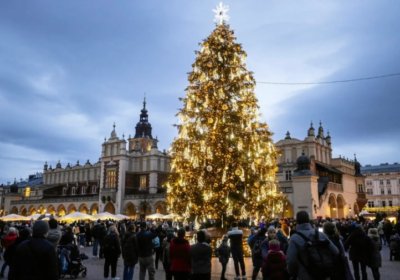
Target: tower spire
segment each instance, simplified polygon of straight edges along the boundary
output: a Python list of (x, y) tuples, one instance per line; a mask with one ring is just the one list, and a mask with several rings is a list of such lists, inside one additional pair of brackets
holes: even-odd
[(136, 126), (135, 138), (148, 138), (153, 139), (152, 135), (151, 134), (152, 129), (151, 125), (148, 121), (148, 112), (146, 108), (146, 95), (145, 93), (143, 103), (143, 107), (141, 111), (140, 118), (140, 119)]

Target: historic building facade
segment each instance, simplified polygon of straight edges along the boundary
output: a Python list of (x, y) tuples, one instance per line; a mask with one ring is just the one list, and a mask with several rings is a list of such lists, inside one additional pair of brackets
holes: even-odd
[(276, 146), (281, 154), (278, 163), (279, 170), (278, 173), (279, 184), (282, 192), (286, 194), (288, 198), (288, 205), (286, 206), (284, 215), (291, 217), (297, 212), (301, 210), (307, 211), (312, 218), (323, 217), (340, 218), (351, 217), (359, 213), (364, 206), (366, 202), (364, 183), (364, 178), (359, 170), (361, 166), (356, 159), (353, 161), (341, 157), (337, 158), (332, 158), (332, 148), (331, 137), (328, 132), (327, 136), (324, 135), (324, 131), (321, 122), (316, 135), (312, 122), (304, 140), (292, 138), (288, 132), (283, 140), (277, 141)]
[(108, 140), (106, 138), (102, 145), (101, 156), (98, 162), (92, 163), (88, 160), (83, 166), (78, 162), (74, 165), (67, 164), (64, 168), (59, 161), (54, 168), (45, 163), (42, 175), (37, 175), (36, 181), (30, 180), (3, 187), (2, 205), (3, 214), (14, 213), (26, 216), (37, 213), (47, 213), (56, 214), (61, 216), (76, 211), (93, 214), (105, 211), (112, 213), (121, 213), (132, 216), (157, 212), (166, 213), (165, 195), (163, 187), (170, 169), (170, 157), (164, 152), (159, 151), (157, 147), (158, 140), (152, 137), (152, 127), (148, 120), (148, 112), (144, 100), (139, 121), (136, 126), (134, 137), (130, 137), (126, 140), (118, 137), (115, 128), (115, 124)]
[(400, 210), (400, 163), (394, 163), (392, 164), (386, 163), (378, 165), (366, 165), (361, 168), (361, 172), (365, 177), (366, 187), (366, 191), (368, 202), (366, 210), (369, 212), (381, 212), (392, 213)]
[[(152, 137), (152, 127), (148, 120), (148, 114), (145, 101), (136, 127), (134, 137), (130, 137), (126, 140), (118, 137), (114, 125), (109, 138), (103, 141), (99, 161), (95, 163), (88, 161), (84, 164), (67, 164), (64, 168), (59, 161), (54, 167), (45, 163), (43, 173), (30, 176), (29, 180), (4, 187), (0, 207), (4, 214), (14, 213), (26, 216), (37, 213), (49, 213), (62, 216), (77, 211), (93, 214), (100, 212), (120, 213), (130, 216), (142, 215), (157, 212), (166, 213), (165, 194), (163, 186), (170, 171), (170, 157), (164, 152), (158, 151), (156, 139)], [(284, 216), (291, 217), (299, 210), (307, 210), (312, 218), (321, 217), (340, 218), (357, 215), (366, 203), (364, 177), (359, 170), (361, 166), (358, 162), (342, 158), (332, 158), (332, 147), (330, 135), (325, 136), (321, 123), (316, 135), (312, 123), (304, 140), (292, 138), (288, 132), (285, 138), (275, 144), (281, 155), (278, 161), (279, 169), (277, 175), (281, 191), (287, 195), (288, 203), (285, 207)], [(392, 175), (391, 184), (400, 184), (399, 176), (395, 179)], [(392, 204), (400, 201), (392, 199)], [(386, 185), (388, 179), (382, 178)], [(389, 192), (386, 186), (385, 191)]]

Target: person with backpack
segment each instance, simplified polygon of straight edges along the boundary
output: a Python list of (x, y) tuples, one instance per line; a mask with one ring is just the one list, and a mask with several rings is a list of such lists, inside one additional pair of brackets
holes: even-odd
[(117, 267), (118, 259), (121, 254), (121, 248), (118, 230), (115, 225), (111, 225), (108, 230), (108, 232), (103, 241), (103, 250), (105, 262), (104, 263), (104, 278), (108, 278), (109, 273), (109, 269), (111, 266), (111, 277), (116, 280), (120, 278), (116, 278), (116, 271)]
[(254, 237), (249, 240), (249, 245), (251, 249), (252, 260), (253, 266), (252, 280), (256, 279), (258, 274), (261, 269), (263, 260), (262, 253), (262, 245), (263, 243), (266, 239), (266, 231), (267, 231), (265, 227), (261, 228), (260, 228), (258, 232), (254, 235)]
[(339, 252), (335, 245), (330, 241), (324, 233), (320, 232), (310, 224), (309, 214), (305, 211), (299, 211), (296, 215), (297, 224), (295, 232), (292, 232), (287, 251), (287, 266), (290, 276), (295, 277), (300, 280), (306, 280), (310, 279), (321, 280), (326, 279), (330, 277), (334, 268), (334, 261)]
[(289, 275), (287, 271), (286, 264), (286, 258), (285, 254), (281, 250), (280, 242), (278, 240), (274, 239), (269, 241), (269, 248), (267, 253), (265, 257), (263, 258), (262, 267), (263, 280), (285, 280), (289, 279)]
[(122, 255), (124, 263), (124, 267), (123, 280), (131, 280), (133, 279), (134, 271), (134, 267), (138, 261), (138, 252), (137, 243), (134, 224), (130, 224), (127, 229), (123, 238), (121, 247), (122, 249)]
[(225, 234), (222, 239), (222, 241), (219, 247), (217, 248), (216, 249), (216, 254), (222, 266), (221, 275), (220, 280), (227, 280), (225, 277), (226, 268), (230, 257), (230, 248), (228, 244), (228, 238)]

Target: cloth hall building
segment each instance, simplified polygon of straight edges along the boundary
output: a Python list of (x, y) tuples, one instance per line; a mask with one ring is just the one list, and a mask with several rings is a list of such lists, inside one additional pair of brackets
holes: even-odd
[(104, 141), (99, 161), (91, 164), (88, 160), (84, 165), (78, 162), (74, 165), (67, 164), (64, 168), (59, 161), (54, 168), (45, 163), (42, 176), (32, 175), (27, 181), (3, 187), (2, 204), (3, 214), (13, 213), (26, 216), (37, 213), (41, 214), (48, 213), (62, 216), (75, 211), (92, 214), (99, 212), (121, 213), (131, 216), (139, 214), (147, 214), (155, 212), (166, 213), (165, 194), (162, 187), (167, 178), (170, 168), (170, 157), (164, 152), (159, 151), (157, 147), (158, 140), (152, 136), (152, 127), (148, 120), (148, 113), (145, 100), (140, 115), (140, 121), (136, 124), (135, 135), (126, 140), (118, 137), (114, 126), (109, 138)]

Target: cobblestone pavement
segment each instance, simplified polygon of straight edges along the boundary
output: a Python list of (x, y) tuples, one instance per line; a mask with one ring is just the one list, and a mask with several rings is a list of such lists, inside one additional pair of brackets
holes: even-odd
[[(87, 268), (87, 275), (85, 279), (92, 280), (104, 279), (103, 274), (104, 259), (93, 258), (91, 252), (92, 247), (86, 247), (80, 250), (88, 255), (89, 259), (83, 261), (83, 263)], [(388, 280), (398, 280), (400, 277), (400, 261), (389, 261), (389, 250), (385, 245), (382, 251), (381, 250), (383, 264), (380, 270), (381, 275), (381, 279)], [(221, 268), (220, 264), (216, 258), (213, 258), (212, 263), (212, 280), (219, 280)], [(232, 259), (230, 259), (227, 269), (226, 278), (230, 280), (234, 278), (234, 268)], [(165, 280), (164, 271), (160, 261), (156, 274), (156, 280)], [(246, 258), (245, 262), (246, 264), (247, 278), (251, 279), (252, 266), (250, 258)], [(118, 262), (117, 275), (122, 280), (123, 266), (121, 257)], [(134, 280), (138, 280), (139, 272), (138, 265), (135, 265)], [(367, 268), (369, 279), (373, 279), (371, 270)], [(84, 279), (81, 275), (77, 279)], [(260, 272), (258, 279), (261, 279), (261, 274)], [(1, 266), (4, 261), (0, 261)]]

